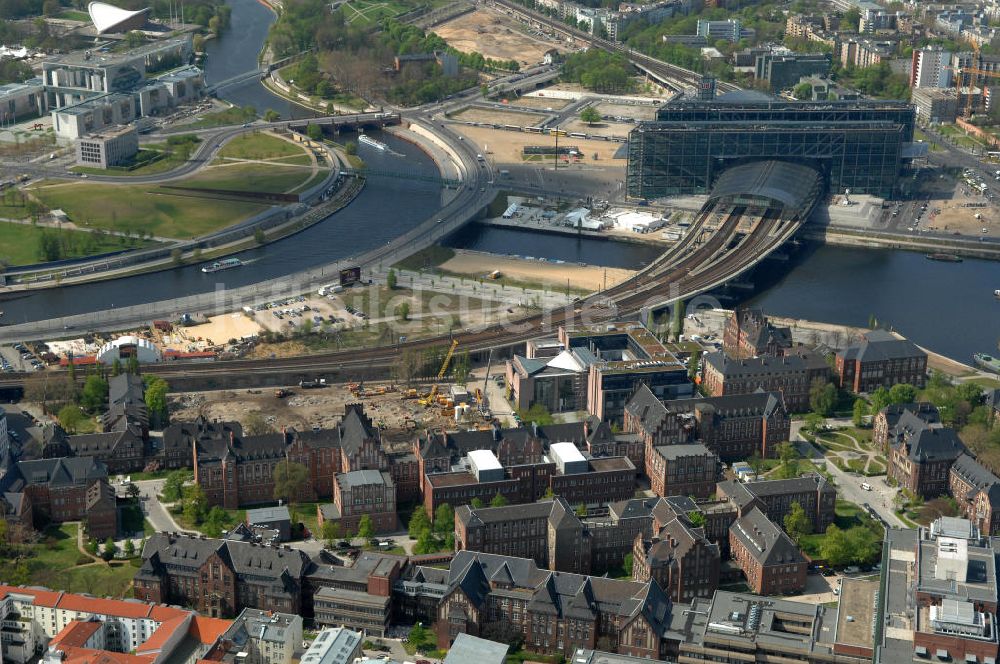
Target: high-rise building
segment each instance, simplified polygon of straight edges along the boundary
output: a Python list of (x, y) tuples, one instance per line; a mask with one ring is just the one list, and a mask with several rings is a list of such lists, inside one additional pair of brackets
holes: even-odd
[(912, 88), (943, 88), (952, 86), (950, 63), (952, 54), (938, 46), (930, 46), (913, 50), (910, 83)]

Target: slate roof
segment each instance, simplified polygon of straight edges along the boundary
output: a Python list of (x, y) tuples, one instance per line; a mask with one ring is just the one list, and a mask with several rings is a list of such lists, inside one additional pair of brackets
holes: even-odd
[(795, 544), (784, 531), (772, 522), (758, 508), (752, 508), (740, 518), (736, 520), (730, 528), (730, 532), (742, 543), (759, 564), (766, 566), (785, 564), (805, 563), (805, 559)]
[(26, 484), (47, 484), (52, 488), (87, 484), (92, 481), (107, 478), (108, 473), (106, 465), (92, 457), (69, 457), (23, 461), (16, 463), (17, 471)]
[(391, 476), (388, 472), (375, 470), (358, 470), (345, 473), (341, 473), (336, 476), (336, 481), (342, 488), (349, 488), (370, 485), (383, 485), (388, 486), (392, 485), (392, 481)]
[(671, 415), (680, 415), (693, 413), (696, 408), (713, 412), (722, 417), (747, 416), (771, 417), (774, 413), (785, 410), (781, 394), (777, 392), (766, 392), (762, 390), (747, 394), (706, 397), (660, 401), (643, 383), (624, 407), (626, 411), (637, 420), (642, 429), (649, 431), (656, 429), (664, 419)]
[(954, 429), (936, 424), (929, 424), (908, 410), (900, 415), (897, 425), (889, 432), (889, 442), (895, 449), (904, 444), (908, 446), (907, 455), (909, 459), (919, 462), (954, 460), (967, 451)]
[(898, 424), (900, 419), (905, 413), (909, 413), (917, 417), (921, 420), (928, 424), (933, 424), (940, 423), (940, 416), (937, 408), (932, 404), (928, 402), (915, 402), (917, 403), (895, 404), (891, 404), (883, 408), (881, 412), (885, 418), (888, 430), (894, 429)]
[(655, 447), (656, 452), (665, 459), (670, 460), (675, 460), (682, 457), (701, 456), (705, 457), (710, 456), (714, 457), (716, 455), (704, 445), (699, 443), (693, 444), (663, 445)]
[(647, 559), (652, 566), (668, 564), (675, 560), (683, 558), (688, 553), (697, 546), (713, 547), (718, 551), (718, 545), (710, 543), (705, 537), (703, 530), (690, 527), (686, 520), (675, 518), (663, 524), (656, 536), (659, 541), (652, 543), (646, 553)]
[(950, 469), (976, 490), (985, 492), (990, 503), (994, 507), (1000, 506), (1000, 479), (968, 454), (962, 454), (956, 460)]
[(872, 362), (926, 356), (926, 354), (912, 342), (906, 339), (899, 339), (889, 332), (882, 330), (874, 330), (864, 334), (860, 343), (853, 344), (838, 352), (838, 355), (849, 361)]
[(128, 404), (132, 403), (145, 405), (144, 398), (144, 385), (142, 377), (137, 375), (127, 373), (123, 373), (116, 376), (112, 376), (108, 381), (109, 389), (109, 405), (122, 404)]
[[(590, 620), (598, 613), (621, 616), (626, 619), (642, 614), (658, 634), (663, 634), (670, 625), (670, 601), (655, 582), (642, 583), (543, 570), (538, 568), (533, 560), (467, 551), (459, 551), (450, 563), (448, 583), (449, 592), (460, 587), (474, 605), (481, 608), (492, 592), (503, 594), (503, 590), (491, 591), (488, 580), (495, 574), (509, 575), (513, 588), (532, 593), (527, 610), (563, 617), (573, 617)], [(506, 567), (505, 571), (497, 572), (502, 567)]]
[(102, 433), (85, 434), (70, 436), (66, 439), (66, 443), (74, 456), (89, 455), (100, 455), (107, 458), (115, 455), (120, 445), (131, 442), (142, 444), (142, 432), (133, 426), (128, 426), (123, 429)]
[(547, 518), (552, 510), (553, 501), (544, 501), (533, 503), (492, 507), (474, 508), (466, 504), (459, 506), (455, 511), (456, 519), (467, 526), (477, 527), (487, 523), (506, 521), (513, 519), (529, 520), (535, 518)]
[(748, 377), (771, 375), (781, 372), (795, 373), (802, 372), (828, 370), (828, 366), (824, 358), (817, 353), (810, 351), (777, 357), (771, 356), (761, 356), (745, 359), (736, 359), (728, 357), (722, 350), (704, 355), (704, 362), (725, 376), (733, 376)]

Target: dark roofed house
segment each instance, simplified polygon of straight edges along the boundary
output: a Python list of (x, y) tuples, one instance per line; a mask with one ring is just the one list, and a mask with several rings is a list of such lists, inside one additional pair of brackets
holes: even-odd
[(755, 307), (735, 310), (727, 321), (723, 335), (723, 350), (729, 356), (736, 359), (743, 359), (761, 356), (781, 356), (785, 350), (792, 347), (791, 329), (787, 327), (776, 327), (768, 321), (762, 310)]
[(1000, 535), (1000, 479), (968, 454), (962, 454), (955, 460), (949, 471), (949, 493), (954, 497), (963, 516), (973, 522), (983, 534)]
[(646, 460), (646, 473), (650, 480), (650, 488), (658, 496), (684, 495), (704, 499), (714, 493), (720, 470), (720, 464), (718, 456), (704, 445), (699, 443), (688, 444), (662, 445), (649, 448), (649, 455)]
[(110, 502), (108, 498), (107, 467), (92, 457), (65, 457), (16, 462), (3, 476), (0, 487), (5, 493), (25, 493), (30, 501), (33, 517), (36, 523), (73, 521), (82, 521), (87, 525), (93, 519), (93, 531), (104, 536), (114, 535), (117, 511), (112, 492)]
[(930, 425), (940, 424), (940, 415), (936, 406), (928, 402), (918, 402), (902, 404), (890, 404), (874, 415), (873, 422), (873, 444), (886, 453), (889, 453), (889, 432), (894, 430), (904, 413), (909, 413)]
[(718, 587), (721, 555), (719, 546), (708, 541), (702, 529), (692, 527), (686, 519), (674, 518), (659, 528), (652, 538), (644, 538), (641, 534), (635, 538), (633, 553), (633, 578), (637, 581), (654, 580), (675, 603), (687, 603), (696, 597), (710, 597)]
[(753, 508), (741, 516), (730, 528), (730, 549), (733, 560), (739, 565), (747, 579), (748, 584), (754, 593), (768, 595), (801, 592), (805, 588), (807, 573), (807, 563), (795, 543), (759, 509)]
[(721, 499), (731, 501), (736, 507), (741, 517), (755, 507), (761, 509), (769, 519), (776, 523), (783, 523), (784, 518), (790, 511), (793, 504), (798, 503), (812, 520), (814, 532), (823, 532), (834, 521), (837, 492), (835, 488), (823, 477), (817, 474), (813, 474), (790, 479), (768, 480), (745, 483), (729, 480), (718, 483), (716, 493)]
[(927, 354), (911, 342), (882, 330), (874, 330), (864, 334), (861, 341), (838, 352), (835, 357), (835, 369), (841, 388), (860, 393), (872, 393), (879, 387), (890, 387), (904, 382), (922, 388), (925, 383), (927, 367)]
[(966, 453), (966, 449), (954, 430), (939, 423), (929, 423), (913, 412), (905, 410), (899, 417), (895, 426), (887, 433), (888, 457), (888, 477), (896, 480), (899, 485), (924, 498), (932, 498), (948, 492), (949, 471), (953, 463), (962, 455)]
[(809, 391), (814, 380), (828, 380), (830, 370), (823, 356), (813, 351), (800, 348), (794, 351), (788, 350), (779, 356), (763, 355), (755, 357), (733, 358), (724, 352), (709, 353), (704, 358), (702, 385), (705, 391), (714, 396), (750, 394), (760, 390), (781, 393), (786, 406), (793, 411), (809, 411)]
[(439, 603), (436, 627), (439, 648), (449, 648), (462, 632), (479, 637), (490, 624), (502, 623), (525, 635), (525, 648), (535, 652), (569, 655), (577, 648), (594, 648), (598, 640), (609, 645), (611, 651), (661, 660), (667, 653), (668, 643), (666, 637), (671, 621), (671, 601), (655, 583), (627, 581), (540, 570), (532, 560), (461, 551), (451, 560), (446, 589)]
[(638, 435), (643, 441), (648, 461), (652, 447), (688, 443), (702, 443), (723, 460), (745, 459), (756, 453), (766, 458), (776, 457), (778, 444), (789, 439), (790, 421), (781, 393), (760, 391), (748, 394), (661, 401), (649, 390), (642, 385), (625, 406), (625, 430)]

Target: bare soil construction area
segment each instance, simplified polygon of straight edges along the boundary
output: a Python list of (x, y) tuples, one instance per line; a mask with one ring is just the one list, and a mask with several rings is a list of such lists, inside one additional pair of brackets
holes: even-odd
[(607, 116), (629, 118), (637, 121), (650, 120), (654, 120), (656, 115), (657, 107), (650, 105), (631, 104), (604, 102), (596, 104), (596, 108), (602, 115)]
[(453, 119), (465, 122), (473, 122), (495, 124), (505, 124), (523, 127), (528, 126), (534, 126), (543, 121), (546, 116), (543, 114), (520, 111), (514, 108), (504, 110), (471, 106), (451, 116)]
[[(524, 164), (523, 147), (530, 145), (554, 145), (554, 138), (550, 136), (459, 125), (453, 128), (478, 145), (488, 145), (491, 158), (496, 164)], [(560, 139), (560, 144), (577, 146), (586, 156), (587, 166), (615, 167), (624, 169), (627, 159), (615, 159), (614, 156), (622, 144), (608, 141), (567, 138)], [(598, 154), (598, 160), (591, 160), (594, 153)]]
[(485, 271), (500, 270), (503, 276), (514, 280), (550, 284), (556, 288), (565, 287), (568, 282), (572, 287), (594, 292), (604, 287), (605, 273), (607, 278), (606, 286), (610, 287), (632, 276), (634, 271), (616, 268), (606, 268), (518, 259), (471, 251), (457, 250), (454, 257), (441, 265), (441, 269), (461, 274), (480, 275)]
[(520, 107), (546, 111), (557, 111), (561, 110), (570, 104), (573, 100), (547, 97), (541, 97), (523, 96), (510, 101), (511, 107)]
[(449, 45), (462, 52), (477, 52), (488, 58), (504, 60), (514, 60), (523, 66), (541, 62), (545, 53), (554, 48), (562, 51), (566, 50), (559, 42), (533, 37), (522, 32), (512, 25), (509, 20), (492, 11), (477, 10), (435, 27), (433, 31), (447, 41)]

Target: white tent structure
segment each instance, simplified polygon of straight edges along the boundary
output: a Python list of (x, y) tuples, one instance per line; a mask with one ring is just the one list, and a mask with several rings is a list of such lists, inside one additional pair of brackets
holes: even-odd
[(94, 26), (99, 34), (108, 33), (122, 33), (141, 28), (145, 26), (150, 8), (133, 11), (125, 10), (107, 3), (97, 1), (88, 3), (88, 12)]
[(136, 357), (141, 364), (161, 362), (162, 356), (158, 348), (149, 340), (131, 335), (126, 335), (107, 343), (100, 348), (97, 354), (97, 361), (106, 365), (112, 365), (115, 359), (126, 361), (131, 357)]

